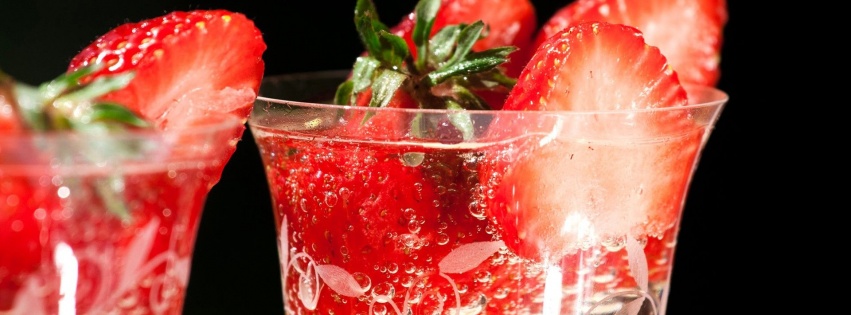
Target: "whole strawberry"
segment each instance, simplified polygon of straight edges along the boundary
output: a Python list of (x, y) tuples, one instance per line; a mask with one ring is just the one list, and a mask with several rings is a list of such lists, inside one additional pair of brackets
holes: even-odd
[[(473, 51), (482, 51), (493, 48), (505, 46), (512, 46), (517, 47), (517, 51), (512, 54), (507, 62), (503, 66), (508, 76), (516, 77), (525, 65), (533, 51), (532, 40), (537, 28), (537, 19), (535, 7), (530, 0), (442, 0), (441, 5), (434, 19), (431, 35), (434, 35), (444, 27), (449, 25), (468, 24), (481, 20), (485, 25), (485, 35), (473, 45)], [(413, 30), (416, 23), (416, 12), (405, 16), (402, 21), (391, 28), (391, 32), (404, 38), (412, 48), (417, 46), (413, 43)], [(502, 99), (497, 103), (491, 105), (495, 107), (501, 105)], [(412, 54), (416, 55), (417, 51), (412, 49)]]
[[(355, 24), (367, 53), (356, 60), (351, 78), (339, 87), (336, 99), (336, 104), (353, 104), (361, 106), (436, 109), (490, 109), (490, 104), (476, 93), (482, 91), (508, 91), (516, 80), (506, 75), (500, 66), (508, 61), (508, 56), (518, 48), (511, 46), (498, 47), (476, 52), (472, 49), (482, 37), (487, 26), (480, 20), (467, 24), (447, 25), (438, 30), (432, 30), (441, 5), (441, 0), (423, 0), (418, 3), (415, 12), (416, 23), (412, 26), (411, 39), (413, 46), (409, 46), (404, 38), (394, 34), (387, 26), (380, 21), (371, 0), (358, 0), (356, 9)], [(362, 129), (364, 133), (389, 133), (409, 137), (422, 137), (427, 130), (447, 122), (456, 128), (459, 134), (458, 141), (473, 137), (468, 116), (448, 117), (446, 121), (400, 121), (395, 117), (382, 118), (383, 112), (373, 117), (350, 117), (354, 128)]]

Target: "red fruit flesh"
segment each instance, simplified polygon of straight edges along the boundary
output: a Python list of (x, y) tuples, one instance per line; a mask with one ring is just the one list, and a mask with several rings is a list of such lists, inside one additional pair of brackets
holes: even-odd
[[(516, 161), (487, 164), (482, 175), (495, 176), (482, 181), (492, 184), (489, 188), (499, 192), (489, 208), (503, 225), (506, 244), (526, 258), (557, 260), (586, 244), (630, 234), (660, 237), (676, 224), (704, 131), (682, 119), (684, 113), (662, 112), (657, 114), (615, 115), (611, 114), (577, 115), (564, 118), (563, 128), (554, 128), (555, 138), (543, 145), (540, 138), (514, 144), (519, 154)], [(521, 75), (504, 108), (519, 110), (617, 111), (681, 106), (687, 103), (687, 94), (657, 48), (645, 44), (640, 32), (633, 27), (606, 23), (579, 23), (546, 40)], [(506, 124), (496, 120), (494, 130), (512, 130), (525, 127), (515, 121)], [(590, 228), (593, 234), (579, 233)]]
[(646, 44), (639, 30), (629, 26), (606, 23), (582, 23), (563, 30), (543, 43), (521, 74), (515, 87), (509, 95), (503, 108), (507, 110), (571, 110), (576, 111), (637, 109), (667, 107), (687, 104), (687, 97), (678, 80), (677, 74), (668, 64), (666, 59), (657, 48)]
[[(129, 85), (123, 89), (106, 95), (104, 99), (121, 103), (140, 113), (145, 117), (156, 122), (160, 128), (177, 127), (188, 124), (200, 117), (205, 111), (231, 113), (244, 120), (248, 117), (263, 75), (264, 67), (262, 55), (266, 47), (260, 32), (251, 21), (242, 14), (221, 10), (173, 12), (163, 16), (139, 22), (121, 25), (100, 37), (73, 58), (69, 66), (69, 71), (94, 63), (106, 63), (109, 67), (92, 77), (106, 73), (120, 73), (133, 70), (137, 74)], [(182, 107), (192, 107), (194, 111), (185, 109), (174, 111)]]
[(579, 0), (568, 5), (553, 16), (543, 25), (536, 38), (536, 44), (540, 44), (546, 38), (568, 25), (583, 22), (596, 21), (630, 25), (642, 31), (648, 44), (659, 47), (679, 74), (681, 82), (710, 86), (714, 86), (719, 78), (720, 49), (722, 44), (723, 30), (728, 18), (726, 0), (706, 0), (692, 1), (670, 0)]

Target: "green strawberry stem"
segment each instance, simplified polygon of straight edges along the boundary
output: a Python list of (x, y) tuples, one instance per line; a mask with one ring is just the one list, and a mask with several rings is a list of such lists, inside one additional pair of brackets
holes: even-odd
[[(367, 54), (357, 58), (354, 64), (351, 78), (340, 85), (335, 96), (335, 103), (342, 105), (357, 104), (358, 95), (372, 89), (368, 107), (386, 107), (399, 89), (409, 94), (417, 103), (417, 108), (432, 109), (451, 109), (447, 117), (453, 126), (460, 131), (466, 141), (473, 137), (473, 123), (465, 109), (486, 110), (491, 108), (475, 91), (504, 89), (510, 90), (517, 80), (506, 76), (499, 67), (508, 61), (508, 56), (518, 48), (510, 46), (499, 47), (479, 52), (472, 52), (473, 45), (484, 35), (485, 24), (481, 21), (468, 24), (447, 25), (430, 37), (435, 19), (441, 4), (440, 0), (420, 0), (415, 9), (416, 18), (412, 38), (418, 56), (414, 59), (404, 38), (391, 33), (388, 27), (380, 21), (372, 0), (357, 0), (354, 22)], [(435, 118), (425, 122), (419, 115), (411, 124), (412, 134), (418, 137), (427, 136), (423, 130), (431, 130), (439, 123)], [(366, 115), (364, 122), (372, 116)]]
[[(132, 80), (134, 73), (130, 72), (111, 76), (101, 76), (90, 82), (82, 83), (84, 77), (99, 70), (103, 65), (97, 64), (63, 74), (52, 80), (36, 87), (15, 81), (10, 75), (0, 71), (0, 89), (10, 91), (14, 98), (17, 113), (25, 128), (34, 133), (42, 133), (58, 131), (68, 131), (92, 134), (102, 134), (119, 133), (131, 128), (150, 128), (149, 123), (127, 108), (119, 104), (97, 100), (101, 96), (124, 87)], [(58, 158), (73, 163), (75, 158), (80, 153), (90, 161), (103, 161), (106, 155), (111, 156), (120, 155), (127, 156), (135, 154), (139, 149), (120, 141), (103, 140), (105, 142), (85, 144), (81, 153), (78, 145), (60, 149)], [(131, 220), (131, 216), (124, 200), (113, 187), (123, 187), (123, 177), (117, 173), (111, 173), (107, 179), (97, 179), (93, 184), (104, 205), (108, 211), (123, 221)], [(79, 187), (86, 184), (75, 180), (71, 185)]]

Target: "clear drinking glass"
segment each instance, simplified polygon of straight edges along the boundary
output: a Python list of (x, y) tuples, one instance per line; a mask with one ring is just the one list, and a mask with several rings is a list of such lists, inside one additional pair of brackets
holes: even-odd
[[(347, 71), (267, 77), (248, 123), (264, 162), (277, 225), (285, 312), (295, 314), (664, 314), (678, 229), (686, 192), (701, 152), (728, 97), (724, 92), (708, 87), (688, 87), (692, 105), (663, 109), (586, 112), (548, 111), (468, 111), (464, 113), (438, 110), (377, 109), (327, 105)], [(472, 125), (472, 137), (463, 137), (449, 122), (460, 117)]]
[(0, 135), (0, 315), (78, 314), (181, 314), (197, 229), (207, 194), (218, 180), (245, 126), (239, 119), (230, 115), (210, 114), (192, 127), (165, 132), (133, 131), (124, 134), (64, 133), (50, 134)]

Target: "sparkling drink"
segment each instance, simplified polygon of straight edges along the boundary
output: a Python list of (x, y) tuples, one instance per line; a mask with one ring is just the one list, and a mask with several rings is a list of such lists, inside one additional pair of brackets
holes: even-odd
[(237, 118), (229, 116), (210, 116), (212, 122), (166, 132), (144, 131), (107, 135), (72, 133), (54, 134), (0, 135), (0, 315), (71, 314), (181, 314), (196, 233), (207, 194), (217, 181), (244, 127)]
[[(600, 112), (561, 112), (466, 111), (475, 137), (466, 141), (455, 129), (446, 127), (458, 112), (442, 110), (372, 109), (321, 104), (346, 74), (322, 73), (311, 77), (302, 75), (267, 78), (249, 123), (264, 162), (278, 227), (282, 282), (286, 313), (300, 314), (664, 314), (679, 223), (687, 188), (701, 151), (726, 100), (726, 94), (711, 88), (689, 87), (693, 104), (682, 108)], [(319, 98), (304, 98), (314, 91)]]

